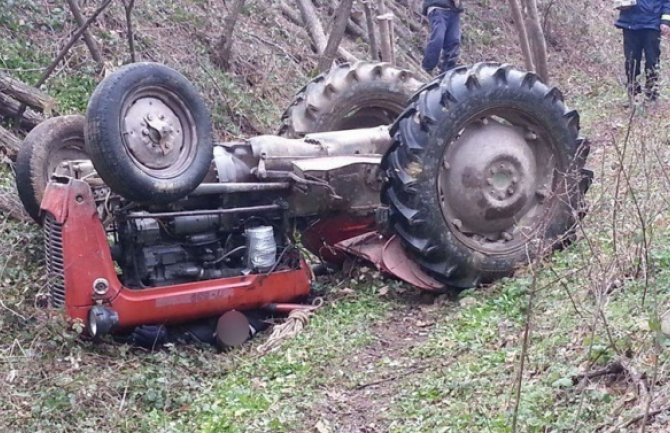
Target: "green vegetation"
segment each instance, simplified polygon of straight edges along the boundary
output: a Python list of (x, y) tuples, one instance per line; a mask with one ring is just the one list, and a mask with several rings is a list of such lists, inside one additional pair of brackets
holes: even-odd
[[(589, 164), (597, 173), (589, 198), (591, 208), (575, 245), (491, 287), (439, 296), (427, 295), (363, 269), (353, 275), (320, 280), (317, 288), (326, 305), (313, 316), (306, 330), (277, 351), (261, 357), (256, 349), (268, 335), (264, 334), (241, 349), (220, 354), (209, 347), (171, 347), (152, 353), (108, 341), (98, 345), (78, 340), (55, 314), (36, 307), (45, 288), (40, 233), (36, 227), (0, 219), (0, 431), (41, 432), (352, 432), (511, 432), (516, 412), (518, 432), (589, 432), (622, 424), (640, 414), (647, 402), (638, 385), (642, 376), (654, 408), (666, 404), (669, 393), (667, 340), (660, 331), (660, 316), (670, 305), (670, 221), (668, 217), (667, 136), (670, 124), (667, 99), (638, 112), (632, 120), (622, 107), (623, 93), (616, 74), (620, 67), (618, 38), (602, 5), (590, 5), (577, 14), (557, 5), (554, 17), (578, 24), (579, 34), (552, 33), (555, 81), (582, 115), (583, 132), (594, 142)], [(138, 47), (141, 57), (169, 63), (191, 78), (207, 97), (221, 138), (251, 134), (250, 125), (262, 132), (274, 132), (282, 109), (310, 74), (312, 65), (293, 34), (273, 24), (278, 11), (248, 5), (239, 34), (239, 61), (231, 71), (220, 71), (208, 60), (212, 41), (225, 10), (209, 9), (210, 2), (137, 2)], [(28, 0), (0, 0), (0, 68), (28, 82), (36, 81), (57, 50), (54, 38), (65, 39), (74, 25), (59, 6), (44, 11), (44, 3)], [(490, 2), (474, 2), (467, 16), (466, 62), (492, 58), (520, 64), (514, 35)], [(60, 113), (82, 112), (100, 74), (80, 44), (44, 89), (57, 99)], [(112, 68), (126, 60), (122, 11), (117, 4), (96, 30)], [(585, 380), (582, 376), (624, 359), (626, 370)], [(665, 431), (668, 411), (650, 420), (648, 431)], [(0, 168), (1, 190), (11, 189), (11, 172)], [(528, 349), (522, 359), (524, 333), (530, 320)], [(259, 38), (276, 43), (304, 66)], [(522, 377), (518, 409), (515, 387)], [(630, 143), (624, 140), (631, 122)], [(627, 429), (637, 432), (639, 421)]]

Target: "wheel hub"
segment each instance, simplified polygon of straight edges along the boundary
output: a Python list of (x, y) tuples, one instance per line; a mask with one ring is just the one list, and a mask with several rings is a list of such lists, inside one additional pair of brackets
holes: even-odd
[(461, 233), (487, 241), (509, 241), (514, 239), (516, 228), (523, 224), (524, 219), (532, 216), (539, 203), (535, 190), (546, 180), (538, 178), (536, 157), (534, 148), (536, 136), (523, 128), (500, 123), (495, 120), (485, 118), (469, 125), (458, 138), (446, 150), (438, 182), (441, 195), (442, 209), (447, 221)]
[(178, 115), (163, 101), (154, 97), (143, 97), (136, 100), (129, 108), (124, 116), (125, 128), (125, 140), (129, 150), (140, 163), (152, 169), (165, 169), (174, 164), (179, 158), (183, 138), (182, 126)]

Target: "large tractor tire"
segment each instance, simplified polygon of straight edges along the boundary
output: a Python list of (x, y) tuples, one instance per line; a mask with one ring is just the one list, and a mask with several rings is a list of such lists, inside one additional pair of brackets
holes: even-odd
[(488, 283), (513, 273), (515, 269), (571, 239), (582, 207), (583, 195), (590, 184), (592, 172), (582, 169), (589, 151), (587, 142), (578, 138), (579, 114), (567, 108), (559, 91), (540, 82), (536, 76), (505, 65), (482, 63), (469, 68), (461, 67), (450, 71), (425, 87), (392, 127), (393, 145), (381, 164), (388, 179), (381, 199), (390, 206), (390, 224), (409, 252), (423, 268), (450, 287), (466, 288)]
[(61, 163), (68, 161), (89, 159), (84, 148), (84, 135), (85, 117), (78, 115), (69, 115), (50, 118), (37, 126), (26, 136), (17, 156), (15, 168), (18, 194), (28, 214), (39, 224), (41, 223), (40, 212), (40, 205), (48, 182), (51, 176), (59, 170)]
[(299, 91), (292, 103), (282, 116), (282, 125), (278, 134), (290, 138), (300, 138), (309, 133), (371, 127), (391, 124), (405, 108), (411, 96), (419, 89), (422, 84), (411, 71), (397, 68), (387, 63), (361, 62), (352, 64), (346, 63), (334, 66), (329, 72), (319, 75)]
[(89, 101), (86, 114), (86, 148), (98, 173), (113, 191), (131, 200), (152, 203), (167, 203), (185, 196), (199, 185), (209, 171), (213, 155), (212, 127), (209, 112), (203, 99), (196, 88), (182, 75), (169, 67), (154, 63), (135, 63), (121, 68), (105, 78), (96, 88)]

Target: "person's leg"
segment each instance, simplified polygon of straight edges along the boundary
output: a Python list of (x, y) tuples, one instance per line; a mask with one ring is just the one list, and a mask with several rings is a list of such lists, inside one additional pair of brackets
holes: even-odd
[(442, 15), (440, 10), (433, 10), (428, 14), (431, 30), (426, 46), (422, 63), (422, 68), (428, 72), (432, 71), (438, 63), (443, 44), (445, 32), (446, 32), (446, 23)]
[(633, 30), (628, 30), (624, 29), (623, 33), (625, 61), (625, 68), (627, 80), (627, 89), (629, 97), (633, 97), (641, 91), (641, 88), (637, 80), (640, 73), (640, 65), (642, 57), (642, 46), (639, 35), (641, 31)]
[(658, 70), (660, 62), (660, 43), (661, 39), (660, 35), (660, 31), (650, 30), (645, 30), (643, 49), (645, 58), (645, 94), (648, 99), (653, 101), (657, 99), (659, 91), (658, 86)]
[(444, 72), (455, 67), (458, 61), (460, 53), (461, 32), (460, 27), (460, 14), (455, 11), (445, 11), (446, 31), (444, 37), (442, 51), (443, 49), (443, 57), (440, 66), (440, 72)]

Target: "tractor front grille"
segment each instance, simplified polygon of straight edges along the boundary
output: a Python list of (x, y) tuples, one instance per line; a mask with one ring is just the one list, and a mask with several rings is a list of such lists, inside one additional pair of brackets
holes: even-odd
[(51, 299), (51, 305), (56, 308), (62, 308), (65, 303), (64, 259), (63, 252), (62, 224), (57, 223), (52, 215), (47, 212), (43, 224), (48, 283), (47, 283)]

